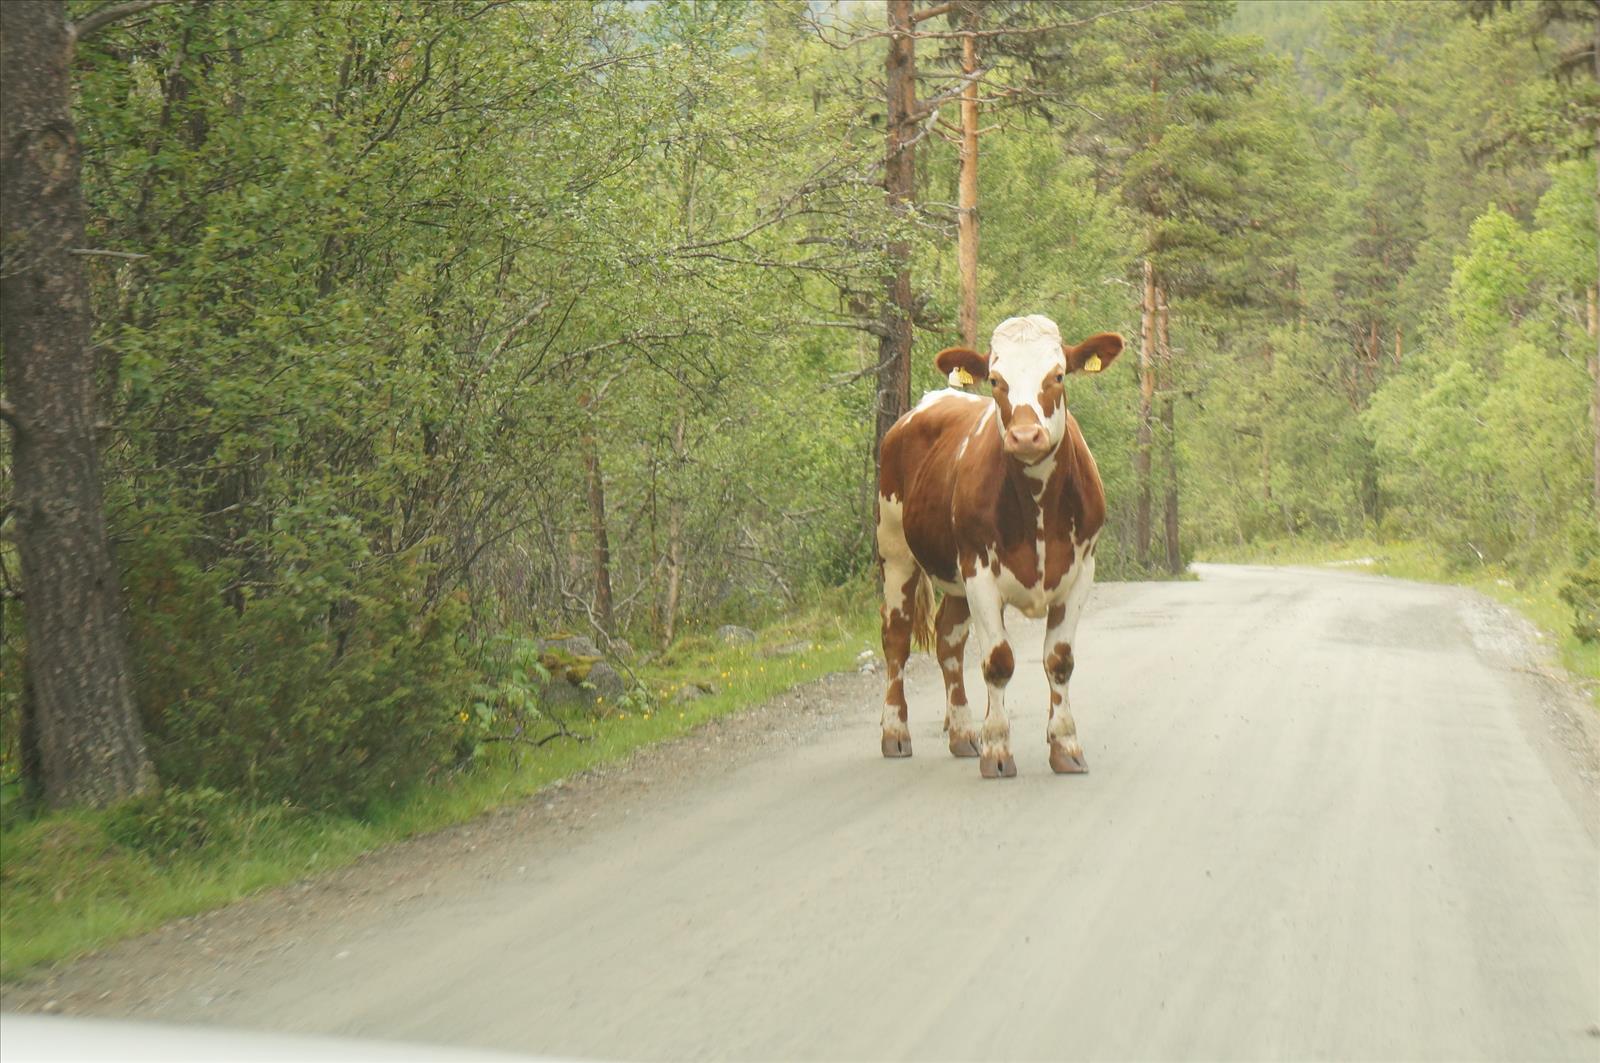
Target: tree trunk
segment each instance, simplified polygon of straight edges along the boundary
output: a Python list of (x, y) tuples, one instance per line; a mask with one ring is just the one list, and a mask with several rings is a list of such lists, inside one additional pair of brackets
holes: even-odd
[[(687, 399), (682, 399), (678, 404), (673, 428), (671, 498), (668, 517), (667, 578), (663, 604), (661, 634), (664, 646), (670, 646), (674, 639), (683, 578), (683, 531), (684, 511), (682, 486), (679, 480), (686, 466), (685, 442), (688, 416)], [(685, 165), (682, 211), (685, 242), (693, 242), (696, 234), (696, 181), (698, 170), (698, 145), (689, 155)]]
[[(1591, 505), (1594, 518), (1600, 523), (1600, 288), (1591, 285), (1588, 292), (1588, 327), (1591, 344), (1589, 367), (1591, 378), (1591, 418), (1592, 462)], [(1594, 203), (1597, 231), (1600, 231), (1600, 120), (1594, 123), (1594, 146), (1593, 157), (1596, 164), (1596, 192)], [(1592, 25), (1593, 36), (1591, 53), (1592, 73), (1596, 83), (1600, 85), (1600, 18), (1595, 18)], [(1600, 285), (1600, 243), (1597, 243), (1597, 285)]]
[[(887, 142), (885, 165), (885, 188), (888, 207), (897, 220), (905, 220), (914, 192), (914, 151), (915, 69), (912, 0), (889, 0), (887, 7), (891, 34), (886, 62)], [(886, 300), (883, 317), (884, 333), (880, 338), (877, 374), (877, 411), (873, 451), (875, 469), (882, 438), (910, 405), (912, 329), (912, 299), (909, 268), (910, 244), (903, 238), (892, 241), (887, 248), (892, 270), (886, 279)]]
[(587, 482), (588, 505), (591, 529), (593, 572), (593, 610), (596, 621), (609, 634), (613, 631), (612, 592), (609, 565), (609, 545), (606, 520), (603, 474), (597, 443), (591, 430), (582, 438), (583, 458)]
[(70, 111), (72, 38), (63, 2), (27, 0), (0, 5), (0, 242), (0, 341), (5, 355), (5, 417), (12, 425), (17, 533), (28, 657), (30, 732), (37, 742), (41, 790), (50, 806), (103, 805), (146, 791), (155, 781), (136, 714), (123, 628), (119, 583), (107, 540), (95, 427), (95, 394), (87, 281), (80, 261), (71, 251), (84, 245), (85, 222), (80, 187), (80, 151)]
[(1168, 573), (1175, 575), (1183, 571), (1179, 534), (1179, 506), (1176, 449), (1175, 444), (1175, 395), (1169, 391), (1162, 396), (1161, 417), (1165, 474), (1165, 487), (1163, 500), (1165, 560)]
[[(978, 347), (978, 130), (979, 110), (977, 77), (978, 63), (976, 38), (970, 35), (963, 38), (962, 68), (966, 81), (963, 87), (960, 111), (962, 136), (960, 159), (958, 212), (959, 216), (958, 253), (961, 289), (959, 324), (963, 345), (973, 349)], [(970, 34), (979, 28), (976, 7), (966, 7), (963, 12), (964, 27)]]
[[(1592, 345), (1589, 365), (1592, 383), (1591, 404), (1592, 470), (1591, 505), (1596, 520), (1600, 522), (1600, 330), (1596, 328), (1596, 288), (1590, 288), (1590, 334)], [(1594, 131), (1597, 186), (1594, 207), (1596, 215), (1597, 231), (1600, 231), (1600, 121), (1596, 121)], [(1592, 70), (1596, 83), (1600, 85), (1600, 18), (1593, 21)], [(1600, 283), (1600, 243), (1597, 243), (1597, 283)]]
[[(669, 506), (668, 527), (668, 567), (663, 616), (663, 645), (670, 646), (673, 642), (683, 574), (683, 546), (682, 542), (683, 506), (680, 493), (675, 489)], [(675, 472), (681, 471), (685, 457), (684, 446), (687, 416), (680, 407), (674, 430), (673, 446)]]
[[(1262, 458), (1261, 463), (1262, 488), (1263, 500), (1269, 510), (1273, 499), (1272, 486), (1271, 434), (1268, 425), (1269, 418), (1266, 413), (1270, 396), (1264, 388), (1261, 393), (1263, 415), (1261, 421)], [(1269, 342), (1263, 347), (1264, 379), (1270, 379), (1273, 367), (1273, 349)]]
[[(1588, 334), (1595, 346), (1591, 351), (1588, 363), (1592, 383), (1590, 412), (1592, 447), (1592, 506), (1595, 516), (1600, 520), (1600, 289), (1592, 285), (1588, 290), (1587, 320)], [(1597, 195), (1597, 215), (1600, 215), (1600, 195)]]
[(1377, 320), (1372, 320), (1369, 324), (1364, 353), (1364, 359), (1367, 387), (1369, 393), (1375, 388), (1379, 354), (1379, 332)]
[(1179, 507), (1175, 427), (1175, 400), (1173, 360), (1169, 336), (1169, 309), (1166, 290), (1157, 288), (1157, 348), (1162, 382), (1162, 444), (1165, 475), (1164, 508), (1164, 539), (1168, 572), (1177, 576), (1182, 570), (1179, 534)]
[(1143, 263), (1143, 283), (1141, 304), (1140, 343), (1138, 362), (1140, 396), (1134, 466), (1137, 486), (1136, 537), (1136, 558), (1141, 570), (1149, 567), (1151, 540), (1151, 469), (1152, 413), (1154, 393), (1154, 270), (1152, 261), (1146, 257)]

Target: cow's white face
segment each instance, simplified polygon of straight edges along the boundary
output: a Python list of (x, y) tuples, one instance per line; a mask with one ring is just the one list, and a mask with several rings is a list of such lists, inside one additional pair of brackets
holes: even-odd
[(1063, 345), (1057, 325), (1042, 314), (1005, 320), (994, 330), (991, 353), (981, 354), (968, 348), (947, 348), (936, 355), (936, 365), (957, 385), (987, 378), (991, 384), (1005, 452), (1032, 468), (1029, 473), (1037, 477), (1048, 474), (1046, 459), (1053, 455), (1066, 433), (1065, 379), (1070, 373), (1098, 373), (1118, 356), (1124, 343), (1116, 333), (1099, 333), (1072, 347)]
[(1066, 423), (1064, 385), (1068, 364), (1057, 324), (1040, 314), (1005, 320), (994, 331), (988, 365), (989, 378), (1000, 417), (1000, 427), (1006, 452), (1030, 466), (1053, 454), (1064, 435)]

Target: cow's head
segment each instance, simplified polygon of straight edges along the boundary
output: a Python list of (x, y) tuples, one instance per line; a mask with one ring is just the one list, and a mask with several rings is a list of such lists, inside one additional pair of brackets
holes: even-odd
[(1040, 314), (1006, 320), (994, 330), (990, 353), (984, 356), (968, 348), (950, 348), (940, 352), (936, 360), (939, 369), (958, 382), (989, 380), (998, 410), (1004, 450), (1026, 465), (1036, 464), (1055, 451), (1065, 433), (1065, 376), (1078, 372), (1098, 373), (1112, 362), (1123, 349), (1122, 337), (1113, 333), (1099, 333), (1072, 347), (1063, 344), (1056, 324)]

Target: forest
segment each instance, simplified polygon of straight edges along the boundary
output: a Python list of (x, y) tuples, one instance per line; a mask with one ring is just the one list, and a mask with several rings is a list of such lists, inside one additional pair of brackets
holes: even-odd
[[(1173, 0), (684, 0), (647, 3), (363, 0), (133, 2), (5, 4), (4, 419), (0, 461), (0, 770), (9, 816), (161, 791), (355, 813), (399, 791), (473, 767), (497, 743), (546, 729), (540, 684), (565, 666), (538, 639), (580, 634), (636, 681), (634, 668), (724, 624), (758, 626), (823, 600), (870, 615), (875, 441), (924, 389), (942, 386), (932, 355), (1018, 314), (1047, 313), (1069, 339), (1120, 330), (1131, 355), (1068, 396), (1107, 486), (1100, 579), (1174, 578), (1193, 558), (1275, 542), (1413, 541), (1446, 566), (1558, 586), (1591, 639), (1600, 587), (1600, 385), (1596, 147), (1600, 134), (1600, 7), (1588, 2), (1177, 2)], [(646, 712), (657, 694), (633, 680), (621, 703)]]

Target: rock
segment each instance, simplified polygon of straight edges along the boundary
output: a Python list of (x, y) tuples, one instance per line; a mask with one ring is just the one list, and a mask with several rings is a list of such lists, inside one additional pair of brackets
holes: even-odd
[(757, 638), (754, 631), (745, 627), (729, 624), (718, 628), (716, 632), (717, 637), (727, 643), (740, 642), (752, 642)]
[(616, 638), (611, 640), (610, 645), (614, 656), (626, 660), (632, 660), (635, 656), (635, 651), (631, 644), (626, 639)]
[(555, 709), (574, 708), (600, 715), (608, 714), (628, 688), (626, 681), (608, 664), (602, 660), (592, 662), (581, 680), (574, 682), (569, 676), (553, 675), (543, 692), (543, 699), (548, 706)]
[(803, 640), (785, 644), (781, 646), (771, 648), (763, 651), (760, 656), (769, 658), (778, 657), (786, 657), (806, 653), (813, 649), (813, 643)]
[(581, 636), (571, 636), (566, 638), (543, 640), (538, 644), (541, 663), (550, 671), (551, 677), (542, 692), (542, 699), (553, 709), (576, 709), (604, 715), (628, 689), (627, 683), (619, 673), (603, 659), (599, 650), (592, 641)]
[(709, 694), (714, 694), (718, 692), (718, 687), (710, 681), (701, 680), (686, 682), (672, 697), (672, 703), (682, 703), (694, 700)]
[(538, 641), (538, 648), (541, 653), (552, 652), (578, 657), (598, 658), (602, 656), (601, 650), (588, 638), (581, 636), (566, 636), (557, 638), (547, 639)]

